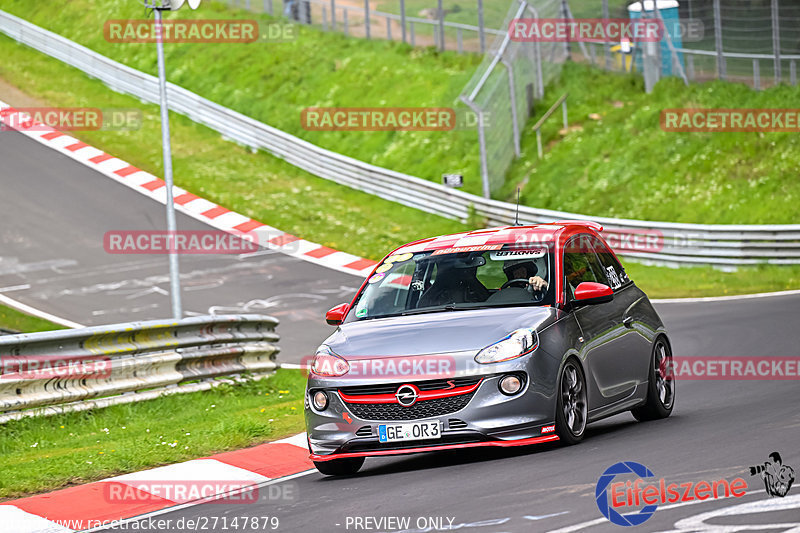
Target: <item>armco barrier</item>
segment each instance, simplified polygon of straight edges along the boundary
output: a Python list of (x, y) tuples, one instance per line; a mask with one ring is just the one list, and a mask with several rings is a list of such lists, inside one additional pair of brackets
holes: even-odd
[[(220, 132), (224, 137), (253, 148), (263, 149), (312, 174), (398, 203), (450, 218), (467, 220), (471, 209), (491, 225), (510, 224), (515, 218), (515, 205), (450, 189), (436, 183), (365, 163), (319, 147), (234, 111), (214, 103), (174, 84), (167, 84), (170, 109)], [(595, 217), (521, 206), (518, 213), (523, 223), (549, 222), (564, 219), (594, 220), (601, 223), (609, 232), (623, 236), (615, 251), (623, 255), (657, 263), (674, 265), (709, 264), (721, 267), (763, 263), (784, 264), (800, 264), (800, 225), (716, 225), (671, 223)], [(105, 83), (114, 90), (133, 95), (147, 102), (158, 102), (157, 78), (123, 65), (60, 36), (0, 10), (0, 31), (21, 43), (75, 67)], [(650, 244), (639, 245), (643, 235), (651, 239)]]
[(218, 315), (194, 317), (173, 321), (158, 320), (0, 337), (0, 423), (24, 417), (87, 409), (154, 398), (160, 395), (204, 390), (221, 383), (270, 375), (279, 366), (276, 361), (278, 335), (275, 330), (279, 320), (265, 315)]

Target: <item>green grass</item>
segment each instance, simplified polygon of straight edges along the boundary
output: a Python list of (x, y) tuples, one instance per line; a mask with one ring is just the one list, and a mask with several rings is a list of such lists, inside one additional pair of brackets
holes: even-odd
[[(324, 245), (378, 260), (391, 248), (422, 237), (468, 230), (469, 226), (405, 207), (316, 178), (266, 154), (256, 154), (221, 139), (218, 134), (176, 114), (171, 119), (175, 173), (177, 184), (195, 193), (266, 223)], [(160, 146), (153, 142), (160, 134), (157, 108), (113, 92), (97, 81), (89, 79), (78, 71), (20, 45), (0, 36), (0, 52), (6, 60), (0, 66), (0, 77), (47, 104), (56, 106), (135, 107), (144, 111), (143, 129), (129, 132), (97, 131), (75, 133), (83, 140), (157, 175), (162, 175)], [(654, 296), (720, 295), (732, 290), (743, 292), (772, 291), (798, 287), (797, 268), (768, 267), (768, 277), (756, 269), (742, 269), (736, 273), (724, 273), (705, 267), (678, 271), (666, 268), (648, 268), (626, 262), (635, 280), (646, 291), (655, 290)], [(572, 111), (585, 114), (594, 107), (588, 104), (583, 108), (573, 104)], [(705, 279), (701, 288), (696, 282), (697, 275)]]
[(31, 332), (48, 331), (53, 330), (64, 329), (64, 327), (46, 320), (21, 312), (9, 307), (4, 306), (0, 306), (0, 329), (4, 329), (26, 333)]
[[(475, 55), (460, 55), (455, 52), (439, 53), (432, 48), (415, 49), (403, 44), (377, 40), (368, 41), (297, 25), (298, 39), (283, 43), (223, 44), (166, 44), (167, 79), (209, 99), (318, 145), (370, 163), (439, 182), (443, 173), (453, 172), (471, 176), (467, 187), (473, 192), (480, 191), (477, 134), (474, 128), (432, 132), (319, 132), (303, 130), (300, 111), (308, 107), (453, 107), (481, 58)], [(145, 12), (139, 2), (127, 0), (53, 0), (32, 3), (26, 0), (0, 0), (0, 8), (62, 35), (127, 65), (151, 74), (156, 74), (155, 44), (117, 44), (106, 42), (103, 33), (104, 23), (110, 19), (142, 19)], [(169, 14), (165, 18), (253, 18), (266, 22), (275, 20), (266, 15), (227, 8), (224, 4), (204, 2), (201, 9)]]
[[(172, 114), (170, 119), (174, 171), (176, 184), (220, 204), (280, 229), (331, 247), (378, 260), (392, 248), (421, 237), (468, 230), (463, 224), (406, 207), (317, 178), (265, 153), (256, 154), (222, 139), (218, 133), (199, 125), (180, 115)], [(91, 80), (78, 71), (1, 36), (0, 50), (5, 60), (0, 66), (0, 76), (16, 87), (24, 88), (27, 94), (55, 106), (87, 106), (103, 108), (141, 108), (144, 114), (142, 129), (133, 131), (89, 131), (75, 133), (83, 140), (159, 176), (163, 176), (160, 142), (160, 120), (157, 106), (143, 104), (136, 99), (113, 92), (96, 80)]]
[[(570, 132), (561, 136), (560, 113), (549, 121), (542, 132), (548, 149), (542, 162), (537, 160), (535, 135), (528, 130), (522, 140), (522, 156), (512, 167), (503, 196), (512, 197), (514, 184), (526, 183), (522, 195), (524, 204), (591, 215), (682, 222), (729, 224), (739, 223), (770, 224), (796, 223), (800, 214), (800, 181), (797, 177), (800, 166), (800, 136), (792, 133), (673, 133), (661, 131), (659, 122), (661, 109), (670, 108), (783, 108), (800, 97), (800, 87), (780, 86), (758, 93), (740, 84), (717, 82), (685, 86), (676, 77), (662, 80), (651, 95), (644, 94), (641, 79), (633, 75), (608, 74), (584, 65), (567, 64), (559, 82), (550, 89), (534, 120), (539, 116), (563, 93), (568, 92)], [(599, 114), (599, 121), (588, 118), (591, 113)]]
[[(667, 133), (660, 130), (659, 118), (662, 108), (703, 107), (783, 107), (800, 97), (800, 88), (784, 86), (757, 93), (742, 85), (720, 82), (685, 87), (674, 77), (661, 82), (653, 94), (645, 95), (640, 77), (608, 73), (582, 65), (568, 64), (559, 80), (547, 92), (546, 100), (537, 103), (534, 121), (564, 92), (569, 92), (570, 131), (560, 136), (559, 113), (546, 124), (543, 132), (548, 145), (545, 160), (537, 160), (535, 137), (528, 124), (523, 134), (523, 156), (514, 163), (497, 197), (509, 199), (517, 183), (526, 183), (522, 202), (532, 206), (594, 215), (700, 223), (791, 223), (797, 219), (800, 182), (796, 177), (800, 162), (800, 137), (790, 133)], [(299, 124), (300, 111), (307, 106), (451, 106), (478, 64), (479, 57), (411, 48), (402, 44), (353, 38), (302, 27), (296, 41), (279, 44), (167, 44), (168, 78), (190, 90), (322, 146), (382, 166), (439, 182), (442, 172), (464, 173), (466, 192), (480, 193), (476, 132), (463, 130), (446, 132), (307, 132)], [(0, 7), (143, 71), (155, 73), (154, 45), (107, 43), (102, 34), (103, 23), (109, 19), (144, 16), (136, 1), (113, 0), (100, 4), (87, 0), (32, 2), (25, 0), (0, 0)], [(204, 4), (202, 9), (170, 15), (184, 17), (270, 17), (232, 10), (219, 3)], [(260, 176), (239, 165), (235, 174), (217, 174), (220, 188), (230, 175), (257, 194), (265, 194)], [(587, 16), (597, 6), (588, 1), (571, 4), (576, 16)], [(487, 11), (493, 18), (508, 7), (486, 1)], [(463, 3), (457, 15), (469, 18), (474, 7)], [(409, 11), (432, 5), (421, 0), (409, 1)], [(238, 209), (234, 192), (221, 199)], [(293, 202), (278, 192), (278, 199)], [(588, 118), (596, 113), (601, 120)]]
[(299, 370), (280, 370), (270, 378), (234, 386), (222, 385), (210, 391), (175, 395), (133, 404), (114, 406), (83, 413), (73, 413), (8, 422), (0, 430), (0, 468), (4, 472), (0, 482), (0, 498), (12, 498), (96, 480), (115, 475), (192, 459), (227, 450), (238, 449), (281, 438), (303, 431), (302, 411), (305, 379)]

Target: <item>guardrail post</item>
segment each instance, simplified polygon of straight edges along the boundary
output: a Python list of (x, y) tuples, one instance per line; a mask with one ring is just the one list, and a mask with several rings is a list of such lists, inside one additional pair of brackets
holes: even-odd
[(719, 79), (724, 80), (726, 79), (726, 64), (723, 50), (722, 33), (721, 19), (720, 0), (713, 0), (714, 18), (715, 43), (717, 63), (717, 74)]
[(694, 62), (692, 54), (685, 54), (686, 62), (687, 73), (687, 77), (689, 81), (693, 81), (695, 77)]
[(415, 26), (413, 21), (409, 21), (410, 39), (410, 43), (412, 47), (415, 46)]
[(328, 25), (327, 8), (324, 4), (322, 7), (322, 27), (324, 31), (328, 31)]
[(438, 23), (439, 31), (439, 40), (440, 38), (439, 47), (439, 51), (445, 51), (445, 44), (444, 21), (444, 17), (443, 0), (438, 0), (438, 15), (439, 19)]
[(761, 88), (760, 81), (760, 67), (758, 59), (753, 59), (753, 82), (754, 88), (757, 92)]
[(343, 32), (345, 35), (349, 35), (348, 13), (348, 12), (349, 11), (345, 8), (343, 11)]
[(331, 26), (333, 31), (335, 32), (336, 30), (336, 11), (335, 0), (330, 0), (331, 18)]
[(402, 42), (405, 43), (407, 42), (406, 29), (406, 19), (405, 4), (405, 0), (400, 0), (400, 8), (401, 26)]
[(781, 70), (780, 30), (779, 10), (778, 5), (778, 0), (772, 0), (771, 3), (772, 31), (773, 43), (774, 65), (774, 75), (775, 85), (780, 84), (782, 75)]
[(369, 39), (371, 38), (370, 31), (370, 9), (369, 0), (364, 0), (364, 4), (365, 6), (364, 10), (365, 14), (365, 26), (366, 38)]
[(264, 11), (270, 15), (270, 16), (274, 15), (273, 8), (272, 0), (264, 0)]
[(478, 27), (480, 46), (480, 52), (485, 54), (486, 48), (486, 43), (485, 32), (484, 19), (483, 0), (477, 0), (478, 18)]
[(463, 53), (463, 35), (462, 28), (458, 27), (460, 28), (457, 28), (457, 49), (459, 53)]
[(386, 24), (387, 40), (392, 40), (391, 20), (387, 15), (386, 20)]
[(790, 84), (794, 87), (797, 83), (796, 68), (796, 61), (791, 59), (790, 64)]

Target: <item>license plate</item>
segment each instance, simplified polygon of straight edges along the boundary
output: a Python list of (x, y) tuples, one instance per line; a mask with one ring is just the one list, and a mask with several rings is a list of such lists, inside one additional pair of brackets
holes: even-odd
[(439, 420), (401, 424), (383, 424), (378, 426), (379, 442), (390, 442), (441, 438), (441, 426)]

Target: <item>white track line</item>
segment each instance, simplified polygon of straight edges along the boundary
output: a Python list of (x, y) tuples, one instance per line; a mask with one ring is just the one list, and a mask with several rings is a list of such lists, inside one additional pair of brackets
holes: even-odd
[(55, 323), (70, 328), (82, 328), (86, 326), (57, 316), (56, 316), (15, 300), (4, 295), (0, 294), (0, 303), (17, 310)]

